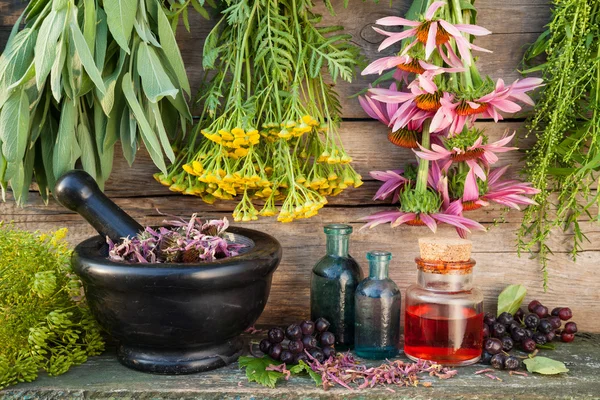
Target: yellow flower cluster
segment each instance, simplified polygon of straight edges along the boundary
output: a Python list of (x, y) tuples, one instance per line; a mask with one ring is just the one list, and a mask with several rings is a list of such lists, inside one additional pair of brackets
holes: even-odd
[(206, 138), (224, 147), (224, 154), (234, 159), (238, 159), (247, 155), (250, 147), (259, 143), (260, 139), (260, 135), (258, 129), (251, 128), (246, 131), (238, 126), (230, 130), (220, 129), (215, 133), (211, 133), (205, 130), (201, 132)]
[[(329, 130), (324, 128), (310, 114), (281, 123), (262, 123), (262, 130), (237, 128), (229, 129), (218, 124), (200, 131), (206, 139), (195, 153), (183, 155), (179, 163), (173, 166), (168, 176), (161, 173), (155, 174), (155, 179), (173, 191), (201, 197), (204, 202), (211, 204), (218, 200), (238, 200), (233, 215), (235, 221), (252, 221), (261, 216), (268, 217), (277, 215), (277, 220), (283, 222), (312, 217), (327, 203), (327, 196), (336, 196), (349, 187), (362, 185), (361, 177), (349, 165), (351, 158), (330, 139), (324, 140)], [(263, 204), (259, 211), (253, 203)], [(275, 203), (281, 203), (280, 208)]]
[(307, 133), (311, 132), (313, 129), (322, 130), (321, 125), (316, 119), (309, 115), (305, 115), (297, 120), (290, 120), (280, 123), (275, 122), (265, 123), (261, 126), (265, 129), (261, 133), (262, 136), (273, 142), (280, 138), (287, 140), (300, 137)]

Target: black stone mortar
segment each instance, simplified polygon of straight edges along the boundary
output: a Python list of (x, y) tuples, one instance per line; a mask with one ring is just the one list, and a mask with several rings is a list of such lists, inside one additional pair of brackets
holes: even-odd
[(73, 269), (82, 280), (88, 305), (97, 321), (119, 344), (117, 355), (120, 362), (126, 366), (140, 371), (161, 374), (185, 374), (207, 371), (224, 366), (237, 360), (242, 351), (243, 342), (239, 335), (255, 323), (264, 309), (269, 295), (273, 273), (280, 262), (282, 251), (279, 242), (270, 235), (250, 229), (231, 227), (227, 230), (235, 235), (233, 240), (247, 245), (240, 255), (210, 262), (194, 264), (186, 263), (134, 264), (109, 260), (106, 236), (117, 243), (123, 237), (134, 235), (144, 229), (101, 192), (91, 176), (82, 171), (73, 171), (64, 175), (57, 183), (54, 194), (62, 205), (81, 214), (101, 234), (81, 242), (75, 249), (72, 258)]

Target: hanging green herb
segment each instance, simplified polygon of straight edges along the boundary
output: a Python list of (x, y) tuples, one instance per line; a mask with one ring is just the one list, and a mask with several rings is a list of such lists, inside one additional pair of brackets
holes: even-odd
[[(33, 175), (45, 201), (58, 176), (75, 167), (77, 162), (102, 185), (111, 173), (115, 143), (120, 140), (124, 156), (130, 164), (134, 161), (137, 148), (143, 143), (157, 167), (166, 172), (163, 151), (171, 161), (174, 155), (169, 142), (179, 126), (184, 130), (191, 117), (183, 93), (190, 94), (190, 87), (169, 19), (161, 2), (153, 0), (31, 0), (15, 25), (0, 60), (0, 184), (3, 193), (9, 184), (19, 205), (25, 202)], [(22, 20), (26, 25), (20, 30)]]
[(552, 252), (547, 242), (553, 229), (574, 230), (572, 256), (576, 256), (586, 238), (580, 226), (582, 216), (598, 220), (598, 215), (592, 216), (592, 208), (600, 202), (595, 188), (600, 168), (600, 2), (593, 0), (554, 0), (553, 17), (548, 29), (530, 49), (525, 58), (527, 62), (541, 54), (546, 53), (547, 62), (528, 71), (542, 71), (546, 83), (542, 96), (535, 109), (536, 113), (529, 125), (530, 132), (537, 136), (537, 142), (528, 155), (527, 169), (529, 179), (540, 192), (533, 198), (538, 204), (529, 207), (526, 211), (519, 237), (520, 250), (538, 251), (544, 272), (544, 287), (548, 280), (546, 267)]
[[(174, 191), (200, 196), (206, 202), (211, 203), (218, 199), (238, 201), (233, 217), (237, 221), (248, 221), (277, 214), (279, 221), (286, 222), (315, 215), (327, 201), (327, 196), (340, 194), (346, 187), (362, 185), (360, 177), (349, 164), (351, 159), (343, 149), (338, 131), (341, 107), (333, 86), (326, 81), (352, 80), (360, 51), (350, 43), (351, 36), (341, 33), (342, 27), (320, 27), (321, 16), (312, 11), (312, 2), (305, 0), (278, 1), (274, 0), (228, 0), (221, 19), (207, 37), (203, 52), (203, 67), (214, 72), (199, 94), (203, 112), (195, 131), (179, 148), (185, 149), (166, 173), (156, 174), (157, 180)], [(259, 212), (255, 207), (255, 201), (264, 204)], [(279, 210), (275, 205), (276, 200), (283, 203)]]
[(85, 362), (88, 356), (98, 355), (103, 351), (104, 345), (99, 328), (85, 303), (81, 284), (71, 269), (70, 262), (71, 253), (65, 240), (66, 228), (50, 234), (38, 234), (20, 230), (0, 223), (0, 253), (2, 257), (0, 268), (0, 389), (16, 383), (35, 380), (41, 368), (52, 376), (64, 373), (72, 366)]

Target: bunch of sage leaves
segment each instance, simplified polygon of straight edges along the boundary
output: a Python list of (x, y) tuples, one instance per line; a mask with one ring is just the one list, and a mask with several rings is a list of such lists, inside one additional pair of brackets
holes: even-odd
[(8, 184), (12, 188), (16, 203), (24, 204), (34, 175), (42, 198), (46, 201), (56, 181), (63, 173), (74, 168), (79, 159), (82, 168), (95, 177), (101, 188), (111, 173), (115, 143), (120, 140), (125, 159), (131, 164), (142, 141), (159, 170), (166, 171), (164, 155), (173, 161), (174, 155), (169, 141), (180, 128), (185, 133), (186, 125), (192, 118), (183, 93), (190, 95), (190, 87), (168, 15), (170, 10), (158, 0), (31, 0), (14, 26), (0, 60), (0, 182), (3, 198)]

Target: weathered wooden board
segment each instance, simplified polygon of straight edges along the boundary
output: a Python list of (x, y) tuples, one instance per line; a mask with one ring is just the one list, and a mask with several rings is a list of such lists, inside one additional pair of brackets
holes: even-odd
[[(350, 391), (339, 386), (326, 391), (316, 386), (308, 376), (294, 376), (289, 381), (281, 380), (273, 390), (247, 381), (244, 371), (235, 363), (221, 369), (200, 374), (177, 376), (160, 376), (141, 373), (126, 368), (118, 363), (113, 349), (99, 357), (92, 357), (84, 364), (73, 368), (63, 375), (54, 378), (43, 374), (34, 382), (21, 384), (0, 391), (0, 398), (7, 400), (34, 399), (54, 400), (65, 399), (115, 399), (157, 400), (180, 399), (217, 400), (284, 400), (295, 399), (300, 400), (335, 399), (375, 400), (387, 399), (406, 400), (455, 399), (474, 400), (487, 399), (491, 400), (526, 399), (530, 400), (598, 398), (598, 389), (600, 385), (600, 335), (579, 334), (575, 341), (569, 344), (558, 343), (556, 351), (543, 351), (542, 354), (565, 363), (570, 373), (554, 376), (546, 376), (534, 374), (527, 376), (512, 376), (506, 371), (493, 372), (502, 382), (474, 373), (489, 366), (478, 364), (460, 368), (456, 376), (445, 381), (423, 374), (419, 376), (421, 383), (429, 382), (433, 385), (428, 388), (422, 386), (405, 388), (392, 386)], [(377, 366), (381, 362), (360, 360), (369, 366)], [(261, 336), (256, 335), (247, 339), (257, 341)], [(398, 359), (408, 361), (402, 354)]]

